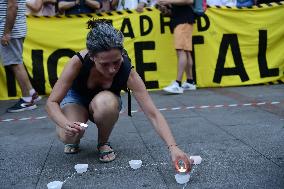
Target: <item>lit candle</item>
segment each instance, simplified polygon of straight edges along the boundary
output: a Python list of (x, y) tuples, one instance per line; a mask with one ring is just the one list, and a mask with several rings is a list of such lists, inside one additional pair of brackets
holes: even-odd
[(178, 172), (181, 173), (185, 173), (187, 169), (186, 168), (184, 161), (180, 160), (178, 162), (178, 168), (179, 166)]
[(186, 171), (186, 169), (182, 166), (181, 166), (178, 171), (181, 173), (185, 173)]

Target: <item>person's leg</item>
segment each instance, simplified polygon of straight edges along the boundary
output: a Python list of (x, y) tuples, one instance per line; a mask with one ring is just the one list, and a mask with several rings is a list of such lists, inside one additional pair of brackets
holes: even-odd
[(187, 64), (185, 70), (187, 78), (187, 80), (182, 84), (182, 88), (185, 90), (196, 90), (196, 87), (193, 77), (192, 69), (193, 65), (192, 57), (190, 51), (186, 51), (187, 57)]
[[(65, 105), (64, 106), (62, 109), (63, 114), (66, 116), (69, 121), (74, 122), (79, 122), (86, 123), (88, 120), (88, 114), (89, 116), (87, 109), (83, 106), (79, 104), (74, 103), (70, 103)], [(80, 143), (80, 139), (83, 137), (84, 131), (72, 137), (68, 135), (65, 134), (65, 130), (62, 128), (58, 126), (57, 125), (56, 130), (57, 134), (60, 140), (65, 144), (78, 144)]]
[(109, 91), (102, 91), (94, 97), (89, 106), (90, 112), (92, 114), (94, 123), (97, 125), (98, 131), (98, 149), (101, 154), (100, 160), (106, 162), (111, 161), (115, 158), (115, 154), (109, 144), (107, 144), (108, 141), (114, 126), (117, 121), (119, 116), (120, 108), (119, 97)]
[(33, 88), (31, 84), (27, 73), (23, 64), (14, 64), (9, 66), (13, 72), (20, 87), (22, 94), (23, 97), (28, 97), (30, 96), (29, 91)]
[(186, 24), (180, 24), (174, 28), (174, 44), (175, 50), (176, 48), (178, 62), (177, 67), (177, 76), (176, 81), (174, 81), (168, 86), (162, 89), (165, 91), (171, 93), (179, 94), (183, 93), (183, 88), (181, 87), (181, 83), (182, 79), (186, 64), (187, 64), (186, 54), (184, 50), (184, 41), (185, 41), (184, 37), (187, 37), (184, 35), (185, 25)]
[(16, 104), (11, 107), (7, 109), (7, 112), (18, 112), (26, 110), (31, 110), (36, 108), (37, 106), (34, 104), (35, 98), (38, 102), (39, 97), (34, 89), (33, 89), (28, 77), (27, 73), (23, 64), (22, 56), (23, 48), (23, 44), (24, 38), (18, 38), (14, 39), (10, 39), (9, 45), (0, 47), (0, 55), (4, 66), (11, 70), (13, 72), (20, 87), (22, 92), (22, 97)]
[[(75, 91), (71, 89), (70, 89), (60, 104), (60, 106), (64, 115), (66, 116), (69, 121), (86, 123), (87, 122), (89, 117), (88, 106), (88, 101), (81, 96)], [(83, 136), (84, 132), (84, 130), (80, 133), (74, 136), (70, 136), (65, 133), (65, 129), (62, 128), (57, 125), (56, 128), (56, 132), (59, 138), (65, 145), (64, 152), (67, 153), (75, 153), (79, 151), (79, 146), (80, 140)]]
[(4, 66), (12, 70), (20, 87), (23, 97), (29, 97), (30, 95), (29, 91), (33, 88), (31, 84), (26, 70), (23, 64), (23, 60), (22, 56), (23, 50), (23, 46), (24, 38), (14, 38), (16, 39), (11, 39), (11, 40), (8, 46), (1, 47), (1, 54), (3, 61)]
[(37, 102), (42, 99), (41, 98), (35, 90), (32, 85), (30, 81), (26, 70), (24, 65), (22, 64), (14, 64), (7, 66), (10, 70), (11, 69), (15, 76), (16, 80), (18, 83), (20, 87), (22, 94), (22, 100), (23, 98), (25, 102), (30, 102), (35, 103), (33, 102)]
[(37, 102), (41, 100), (41, 98), (35, 90), (32, 85), (29, 79), (28, 74), (24, 65), (25, 64), (13, 64), (8, 66), (13, 72), (18, 83), (20, 87), (22, 94), (22, 100), (23, 98), (25, 102), (30, 102), (32, 103)]
[(193, 75), (192, 71), (193, 63), (192, 57), (190, 51), (186, 51), (185, 50), (187, 59), (186, 63), (187, 62), (185, 70), (187, 78), (188, 79), (193, 79)]
[(95, 96), (90, 104), (90, 113), (92, 114), (94, 122), (97, 126), (98, 130), (98, 143), (103, 143), (108, 142), (109, 137), (116, 122), (118, 120), (120, 108), (119, 99), (116, 95), (109, 91), (103, 91), (101, 92)]
[(186, 64), (185, 71), (187, 80), (182, 84), (182, 88), (185, 90), (195, 90), (196, 88), (195, 81), (194, 83), (193, 76), (193, 62), (191, 54), (192, 48), (192, 39), (193, 25), (191, 24), (186, 24), (185, 27), (185, 36), (188, 36), (186, 37), (185, 38), (185, 43), (184, 47), (186, 55)]
[(186, 53), (187, 64), (186, 67), (185, 71), (186, 73), (187, 79), (193, 79), (192, 69), (193, 63), (192, 57), (190, 51), (192, 51), (192, 38), (193, 28), (193, 24), (185, 24), (184, 33), (185, 37), (184, 49)]
[(30, 81), (26, 70), (24, 65), (22, 64), (14, 64), (9, 66), (13, 72), (19, 85), (20, 86), (23, 98), (26, 102), (37, 102), (42, 99), (41, 98), (35, 90), (32, 85)]
[(177, 76), (176, 80), (181, 82), (182, 80), (183, 74), (188, 64), (187, 59), (187, 52), (183, 50), (175, 50), (177, 51), (178, 65)]

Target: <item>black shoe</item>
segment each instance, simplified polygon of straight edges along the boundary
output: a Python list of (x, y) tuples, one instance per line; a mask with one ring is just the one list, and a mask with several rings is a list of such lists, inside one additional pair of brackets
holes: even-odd
[(26, 102), (21, 98), (15, 105), (7, 109), (7, 112), (12, 113), (19, 112), (27, 110), (31, 110), (37, 108), (36, 104), (35, 104), (32, 102)]

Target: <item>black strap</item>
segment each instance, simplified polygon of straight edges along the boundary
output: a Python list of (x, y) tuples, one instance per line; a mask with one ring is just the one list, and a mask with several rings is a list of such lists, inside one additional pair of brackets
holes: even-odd
[[(132, 117), (131, 110), (131, 92), (129, 88), (127, 88), (128, 98), (128, 116)], [(133, 67), (135, 66), (131, 66), (131, 69), (135, 68)]]
[(128, 116), (132, 117), (131, 112), (131, 94), (130, 89), (127, 88), (128, 98)]
[(76, 54), (79, 58), (82, 63), (84, 63), (84, 59), (83, 58), (79, 52), (76, 53)]

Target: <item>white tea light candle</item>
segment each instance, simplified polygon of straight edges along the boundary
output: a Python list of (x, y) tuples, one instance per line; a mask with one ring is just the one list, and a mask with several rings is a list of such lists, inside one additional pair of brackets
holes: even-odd
[(190, 156), (190, 160), (191, 159), (194, 161), (193, 164), (196, 165), (201, 163), (202, 159), (200, 156)]
[(179, 184), (184, 184), (188, 182), (190, 178), (190, 175), (188, 174), (176, 174), (175, 177), (176, 182)]
[(131, 160), (130, 162), (129, 160), (129, 164), (132, 169), (137, 169), (141, 167), (142, 163), (142, 161), (140, 160)]
[(83, 173), (87, 171), (88, 165), (89, 164), (77, 164), (73, 167), (76, 169), (77, 173)]
[(55, 181), (48, 183), (47, 186), (48, 189), (61, 189), (63, 184), (63, 182), (59, 181)]

